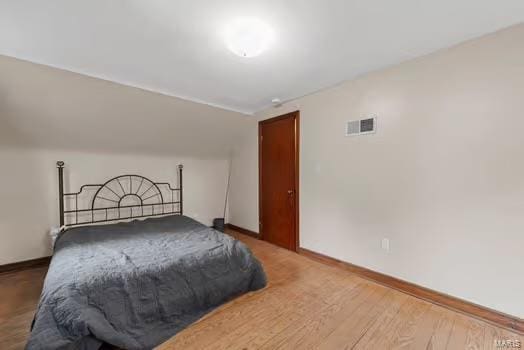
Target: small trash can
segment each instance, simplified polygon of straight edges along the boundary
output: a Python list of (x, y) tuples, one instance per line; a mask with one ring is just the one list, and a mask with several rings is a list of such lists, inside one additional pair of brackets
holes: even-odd
[(213, 228), (218, 231), (223, 232), (225, 231), (225, 222), (224, 218), (215, 218), (213, 221)]

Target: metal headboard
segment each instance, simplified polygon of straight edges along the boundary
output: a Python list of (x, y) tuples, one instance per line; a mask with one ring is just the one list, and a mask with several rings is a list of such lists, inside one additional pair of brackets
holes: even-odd
[(65, 164), (63, 161), (58, 161), (59, 199), (60, 227), (67, 227), (107, 222), (172, 214), (183, 215), (183, 165), (178, 165), (178, 188), (172, 188), (170, 184), (165, 182), (154, 182), (145, 177), (138, 175), (121, 175), (113, 178), (102, 184), (88, 184), (81, 186), (79, 192), (64, 193), (64, 177), (63, 172)]

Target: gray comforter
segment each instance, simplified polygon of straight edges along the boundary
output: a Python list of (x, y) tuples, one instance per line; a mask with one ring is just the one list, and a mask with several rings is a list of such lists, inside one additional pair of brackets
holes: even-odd
[(55, 243), (55, 250), (45, 282), (27, 349), (98, 349), (103, 342), (125, 349), (149, 349), (163, 342), (217, 306), (243, 293), (263, 288), (266, 284), (266, 278), (261, 265), (245, 245), (229, 236), (209, 228), (185, 216), (170, 216), (109, 225), (73, 228), (63, 233)]

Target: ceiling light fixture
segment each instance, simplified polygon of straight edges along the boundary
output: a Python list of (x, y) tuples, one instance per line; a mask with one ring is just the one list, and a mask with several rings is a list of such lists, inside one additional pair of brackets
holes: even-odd
[(271, 27), (262, 21), (254, 18), (241, 18), (232, 22), (226, 27), (225, 34), (225, 39), (227, 47), (234, 53), (239, 56), (248, 58), (258, 56), (269, 48), (274, 39), (274, 33)]

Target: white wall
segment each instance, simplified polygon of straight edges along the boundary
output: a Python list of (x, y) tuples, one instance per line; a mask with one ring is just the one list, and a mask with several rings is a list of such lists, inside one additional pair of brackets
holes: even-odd
[[(520, 317), (524, 317), (523, 279), (524, 215), (524, 24), (384, 70), (373, 73), (324, 91), (285, 104), (282, 108), (269, 110), (259, 114), (260, 120), (297, 109), (301, 112), (300, 246)], [(237, 170), (233, 179), (233, 192), (239, 194), (231, 203), (231, 223), (256, 229), (258, 196), (249, 187), (256, 183), (257, 129), (253, 125), (250, 139), (239, 147), (233, 160)], [(378, 131), (373, 136), (344, 137), (345, 121), (371, 116), (378, 116)], [(381, 250), (381, 241), (385, 236), (392, 241), (389, 253)]]
[(121, 174), (135, 173), (159, 181), (168, 181), (176, 185), (178, 163), (184, 163), (184, 213), (210, 226), (212, 218), (223, 216), (224, 200), (230, 154), (235, 140), (252, 126), (245, 115), (87, 77), (72, 73), (0, 56), (0, 265), (50, 255), (48, 231), (50, 227), (58, 225), (58, 206), (56, 160), (66, 161), (65, 179), (69, 190), (77, 190), (83, 183), (99, 183)]

